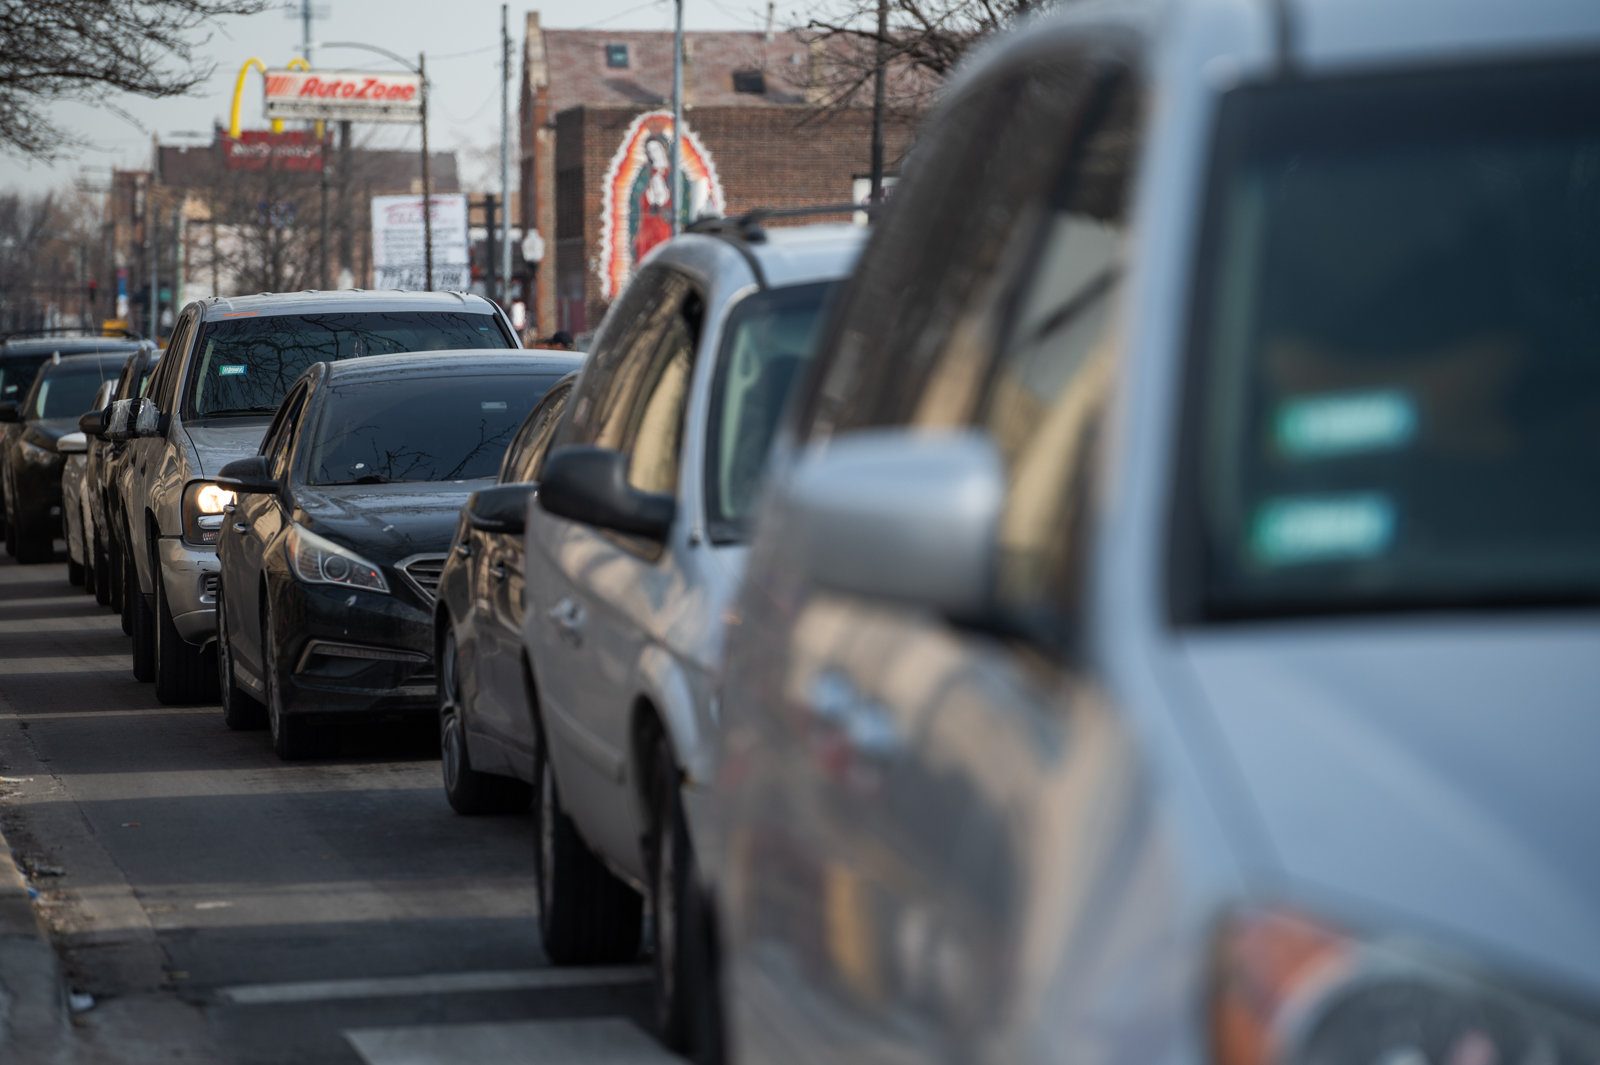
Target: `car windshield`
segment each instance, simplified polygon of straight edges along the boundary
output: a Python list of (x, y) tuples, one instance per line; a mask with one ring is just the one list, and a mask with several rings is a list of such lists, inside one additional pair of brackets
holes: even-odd
[[(83, 366), (57, 368), (40, 382), (34, 404), (34, 418), (50, 419), (80, 416), (91, 408), (101, 382), (111, 376), (109, 372), (102, 374), (102, 365), (98, 360)], [(112, 364), (108, 361), (103, 364), (108, 372)]]
[(1225, 101), (1202, 265), (1197, 374), (1189, 432), (1195, 544), (1191, 602), (1202, 617), (1526, 604), (1600, 599), (1600, 177), (1600, 64), (1577, 64), (1240, 90)]
[(365, 312), (336, 314), (288, 315), (233, 319), (209, 324), (200, 342), (191, 401), (195, 416), (272, 413), (293, 383), (312, 363), (383, 354), (461, 349), (501, 349), (513, 346), (491, 315), (448, 312)]
[(770, 445), (792, 386), (813, 351), (822, 307), (838, 283), (827, 282), (769, 290), (750, 296), (735, 306), (724, 329), (714, 385), (708, 438), (706, 499), (709, 537), (716, 543), (736, 542), (744, 537), (749, 519), (757, 503), (761, 477)]
[(499, 374), (398, 377), (380, 381), (367, 380), (329, 386), (317, 426), (306, 478), (309, 483), (322, 485), (457, 480), (493, 477), (498, 471), (506, 449), (524, 419), (559, 377), (547, 374)]

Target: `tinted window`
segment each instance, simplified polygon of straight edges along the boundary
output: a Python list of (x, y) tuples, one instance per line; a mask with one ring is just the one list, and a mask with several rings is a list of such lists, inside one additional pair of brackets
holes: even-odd
[(330, 385), (318, 421), (307, 473), (309, 483), (323, 484), (458, 480), (495, 476), (509, 443), (526, 416), (558, 377), (549, 375), (486, 374), (396, 378), (391, 380)]
[(572, 384), (553, 387), (530, 415), (521, 432), (521, 442), (514, 453), (508, 454), (508, 464), (501, 470), (500, 479), (503, 483), (536, 481), (540, 479), (544, 460), (573, 390)]
[(1600, 65), (1581, 64), (1262, 89), (1235, 93), (1225, 102), (1203, 263), (1196, 338), (1199, 360), (1188, 439), (1196, 553), (1178, 572), (1199, 574), (1180, 598), (1210, 616), (1593, 599), (1600, 595), (1600, 179)]
[(190, 402), (196, 415), (269, 413), (275, 410), (290, 386), (313, 362), (342, 360), (370, 355), (460, 349), (502, 349), (512, 346), (491, 315), (444, 312), (374, 312), (232, 319), (208, 325), (197, 349)]
[(42, 419), (77, 417), (90, 409), (101, 382), (109, 376), (110, 364), (106, 364), (107, 374), (102, 375), (100, 365), (92, 363), (86, 366), (57, 369), (40, 382), (34, 404), (34, 417)]
[(713, 542), (729, 542), (740, 538), (755, 506), (768, 450), (792, 386), (813, 352), (821, 308), (838, 284), (822, 283), (778, 289), (754, 294), (737, 304), (729, 314), (720, 345), (708, 432), (706, 498), (708, 529)]
[(0, 364), (0, 401), (20, 401), (25, 397), (41, 365), (45, 361), (44, 356), (34, 360), (20, 359), (12, 359)]

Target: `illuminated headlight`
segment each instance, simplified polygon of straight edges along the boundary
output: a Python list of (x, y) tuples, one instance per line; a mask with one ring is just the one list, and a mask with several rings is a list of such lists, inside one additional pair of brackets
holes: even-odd
[(1242, 915), (1228, 922), (1220, 944), (1212, 1017), (1217, 1065), (1591, 1065), (1600, 1060), (1600, 1026), (1505, 987), (1416, 956), (1403, 948), (1358, 940), (1299, 917), (1278, 911)]
[(292, 524), (287, 541), (288, 560), (296, 575), (304, 582), (347, 586), (388, 594), (389, 588), (382, 572), (378, 567), (350, 551), (311, 532), (298, 524)]
[(235, 494), (210, 482), (192, 482), (186, 487), (183, 498), (183, 538), (190, 543), (205, 546), (215, 546), (224, 520), (225, 508), (235, 502)]

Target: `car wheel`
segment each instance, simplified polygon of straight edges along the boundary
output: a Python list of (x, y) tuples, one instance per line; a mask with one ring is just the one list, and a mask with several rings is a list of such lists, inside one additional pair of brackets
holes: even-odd
[(18, 562), (24, 564), (38, 564), (51, 562), (54, 558), (53, 536), (48, 521), (42, 522), (36, 520), (24, 522), (18, 518), (8, 525), (8, 530), (14, 528), (15, 556)]
[(681, 776), (665, 736), (656, 740), (652, 770), (652, 807), (656, 819), (650, 842), (651, 903), (656, 1025), (662, 1040), (669, 1048), (703, 1063), (721, 1060), (719, 1005), (713, 962), (709, 919), (694, 871), (694, 853), (688, 837), (680, 790)]
[[(75, 587), (85, 587), (87, 583), (86, 567), (81, 563), (74, 561), (69, 558), (67, 565), (69, 584)], [(92, 587), (86, 587), (86, 590), (92, 592)]]
[(270, 604), (262, 607), (261, 625), (263, 670), (268, 721), (274, 751), (282, 760), (296, 760), (314, 756), (318, 751), (322, 737), (312, 722), (299, 715), (284, 713), (281, 686), (281, 678), (276, 647), (278, 642)]
[(5, 550), (7, 554), (14, 557), (17, 552), (16, 519), (12, 505), (9, 491), (6, 497), (5, 508)]
[(590, 851), (560, 803), (559, 793), (541, 735), (535, 755), (535, 822), (537, 833), (535, 860), (541, 935), (546, 955), (556, 965), (620, 963), (637, 956), (642, 925), (642, 897), (610, 872)]
[(110, 556), (97, 544), (94, 551), (94, 593), (97, 603), (102, 606), (110, 606), (116, 609), (114, 586), (115, 575), (110, 568)]
[(154, 574), (156, 587), (155, 672), (156, 694), (159, 701), (169, 705), (202, 703), (214, 701), (218, 695), (214, 689), (217, 673), (206, 649), (194, 646), (183, 639), (177, 630), (165, 589), (164, 576), (158, 571)]
[(125, 580), (124, 591), (126, 629), (132, 637), (132, 656), (133, 672), (136, 680), (143, 682), (154, 681), (156, 674), (155, 632), (156, 627), (154, 613), (147, 604), (139, 587), (135, 566), (131, 558), (124, 561)]
[(458, 649), (454, 628), (448, 621), (443, 621), (446, 633), (437, 664), (438, 678), (439, 734), (442, 776), (447, 799), (455, 812), (466, 816), (519, 812), (528, 809), (532, 801), (532, 788), (525, 782), (504, 776), (479, 772), (472, 767), (468, 750), (463, 706), (460, 700), (457, 669)]
[(85, 546), (83, 567), (84, 573), (83, 589), (86, 595), (94, 596), (96, 589), (96, 573), (93, 563), (93, 556)]
[(216, 634), (218, 685), (224, 723), (230, 730), (241, 731), (258, 730), (267, 727), (267, 712), (265, 707), (236, 682), (234, 675), (232, 648), (226, 620), (224, 587), (219, 580), (216, 598), (217, 623)]

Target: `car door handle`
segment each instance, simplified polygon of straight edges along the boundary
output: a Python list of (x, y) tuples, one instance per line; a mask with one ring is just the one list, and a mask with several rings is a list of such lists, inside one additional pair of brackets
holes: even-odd
[(585, 619), (585, 613), (582, 607), (569, 596), (564, 596), (546, 613), (555, 625), (563, 640), (575, 648), (582, 646), (582, 630)]
[(230, 515), (236, 512), (237, 508), (236, 504), (230, 503), (225, 504), (223, 509), (224, 513)]
[(489, 571), (497, 580), (502, 581), (506, 580), (506, 571), (503, 564), (498, 563), (491, 567)]
[(235, 522), (231, 527), (237, 532), (243, 533), (247, 531), (248, 527), (245, 523)]

